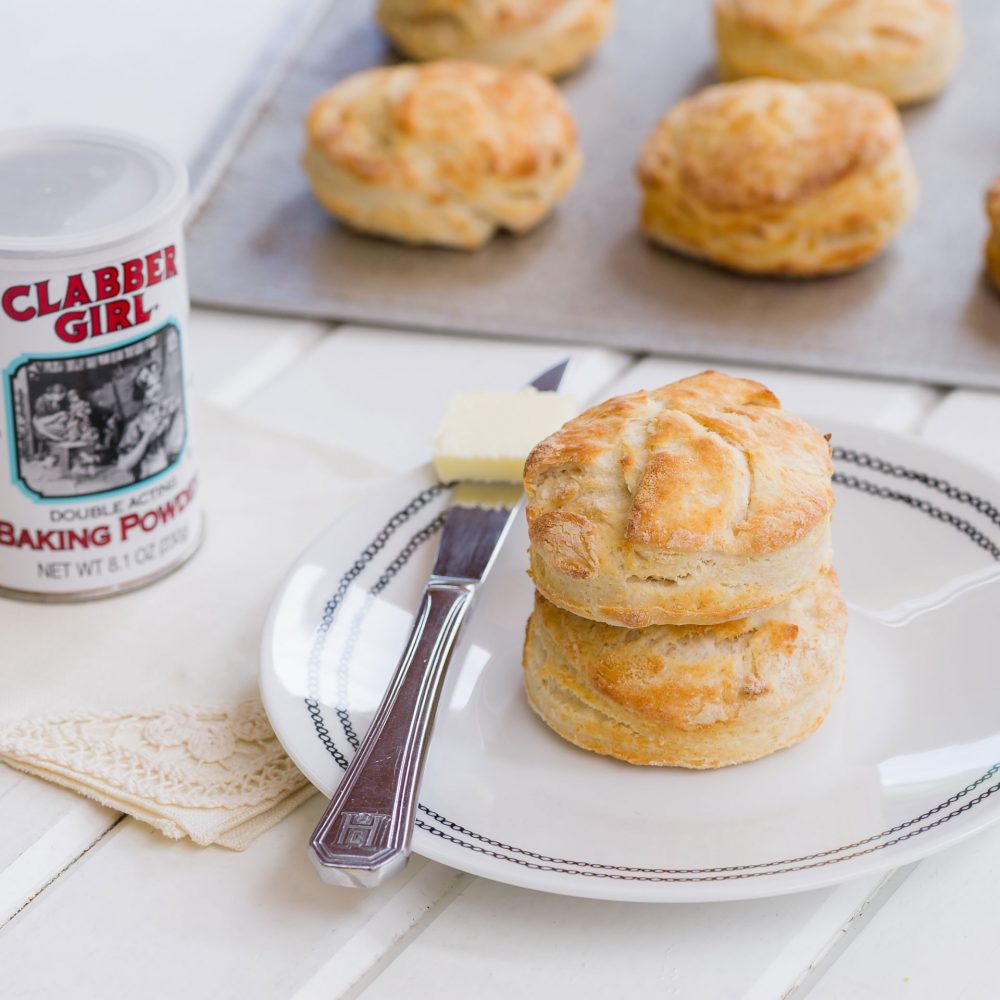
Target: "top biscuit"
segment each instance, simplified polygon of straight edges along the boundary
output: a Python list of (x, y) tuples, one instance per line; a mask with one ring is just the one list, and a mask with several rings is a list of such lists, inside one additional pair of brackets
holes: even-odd
[(601, 41), (609, 28), (613, 17), (613, 0), (379, 0), (377, 16), (382, 27), (397, 49), (409, 58), (421, 61), (444, 58), (470, 59), (496, 65), (528, 67), (551, 76), (561, 75), (577, 67)]
[(961, 30), (958, 11), (952, 0), (715, 0), (715, 17), (720, 69), (724, 80), (763, 75), (797, 81), (836, 80), (878, 90), (900, 104), (928, 98), (942, 89), (951, 76), (961, 51)]
[(782, 410), (775, 396), (758, 383), (709, 371), (658, 389), (617, 397), (583, 413), (535, 448), (524, 467), (532, 574), (537, 589), (554, 604), (588, 619), (634, 628), (657, 624), (712, 624), (742, 617), (790, 597), (831, 564), (830, 517), (833, 505), (831, 453), (826, 439), (802, 420)]

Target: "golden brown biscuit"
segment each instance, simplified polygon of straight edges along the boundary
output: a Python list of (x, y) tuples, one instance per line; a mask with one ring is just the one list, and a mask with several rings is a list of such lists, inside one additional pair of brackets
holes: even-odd
[(421, 61), (442, 58), (462, 58), (498, 65), (528, 67), (553, 76), (561, 75), (577, 67), (598, 45), (608, 30), (613, 18), (613, 0), (379, 0), (378, 17), (380, 24), (395, 46), (409, 58)]
[(820, 725), (840, 689), (843, 675), (842, 651), (848, 616), (833, 572), (829, 570), (786, 603), (741, 620), (714, 626), (659, 626), (638, 630), (618, 628), (577, 618), (536, 596), (535, 610), (528, 622), (523, 662), (526, 691), (531, 706), (554, 731), (579, 747), (637, 764), (714, 768), (753, 760), (798, 742)]
[(828, 442), (805, 422), (781, 409), (778, 400), (761, 384), (708, 371), (658, 389), (612, 398), (573, 419), (531, 451), (524, 472), (533, 582), (546, 599), (579, 616), (636, 629), (654, 624), (711, 624), (742, 617), (789, 598), (831, 564), (832, 464)]
[(484, 244), (500, 227), (520, 234), (538, 224), (570, 189), (582, 165), (572, 117), (557, 90), (547, 79), (531, 70), (500, 70), (472, 63), (444, 62), (373, 69), (350, 76), (319, 97), (309, 110), (304, 165), (317, 198), (336, 217), (358, 229), (403, 241), (472, 249)]
[(961, 52), (961, 31), (958, 9), (951, 0), (715, 0), (715, 22), (720, 71), (725, 80), (764, 75), (798, 81), (837, 80), (880, 91), (898, 103), (908, 103), (937, 94), (949, 81)]
[(641, 220), (643, 231), (656, 242), (680, 252), (748, 273), (807, 276), (839, 272), (858, 267), (880, 251), (908, 218), (916, 202), (917, 183), (896, 108), (882, 95), (838, 83), (792, 84), (768, 79), (713, 86), (676, 105), (659, 123), (643, 147), (637, 173), (645, 194)]
[(988, 272), (995, 286), (1000, 290), (1000, 177), (998, 177), (988, 190), (986, 200), (986, 207), (991, 226), (990, 234), (986, 244), (985, 253)]

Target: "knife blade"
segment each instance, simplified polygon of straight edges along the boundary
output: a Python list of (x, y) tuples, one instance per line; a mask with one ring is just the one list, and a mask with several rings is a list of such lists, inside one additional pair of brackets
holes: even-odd
[[(310, 839), (310, 858), (325, 882), (341, 886), (375, 888), (404, 867), (409, 856), (420, 779), (443, 680), (466, 617), (503, 544), (522, 497), (521, 486), (465, 483), (455, 485), (441, 532), (435, 564), (423, 594), (406, 647), (369, 730)], [(539, 375), (530, 385), (541, 391), (557, 391), (570, 361), (566, 360)]]

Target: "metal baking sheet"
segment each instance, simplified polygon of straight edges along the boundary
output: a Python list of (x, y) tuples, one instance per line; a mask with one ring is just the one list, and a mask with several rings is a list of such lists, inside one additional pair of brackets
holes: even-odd
[(579, 184), (548, 222), (526, 237), (502, 236), (476, 253), (407, 247), (353, 233), (328, 217), (313, 200), (299, 165), (305, 112), (315, 94), (351, 72), (394, 59), (373, 22), (373, 0), (336, 0), (269, 99), (191, 227), (189, 249), (193, 296), (201, 304), (254, 311), (476, 334), (597, 343), (621, 349), (982, 387), (1000, 388), (1000, 298), (983, 276), (984, 190), (1000, 168), (1000, 138), (995, 97), (1000, 91), (1000, 2), (965, 0), (967, 48), (957, 80), (941, 98), (903, 113), (923, 189), (917, 215), (885, 255), (853, 275), (806, 281), (745, 278), (696, 263), (648, 245), (635, 228), (640, 196), (632, 172), (637, 151), (650, 128), (674, 101), (714, 81), (709, 0), (620, 0), (617, 27), (588, 65), (561, 84), (577, 119), (587, 164)]

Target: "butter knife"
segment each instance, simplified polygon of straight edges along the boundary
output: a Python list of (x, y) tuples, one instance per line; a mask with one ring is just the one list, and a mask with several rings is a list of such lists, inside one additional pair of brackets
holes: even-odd
[[(441, 534), (435, 565), (422, 597), (404, 653), (366, 735), (310, 839), (310, 857), (325, 883), (365, 889), (377, 886), (402, 869), (408, 861), (420, 781), (438, 700), (449, 661), (477, 592), (495, 561), (522, 497), (521, 486), (463, 483), (455, 487)], [(557, 391), (568, 364), (568, 359), (539, 376), (530, 384), (541, 391)]]

